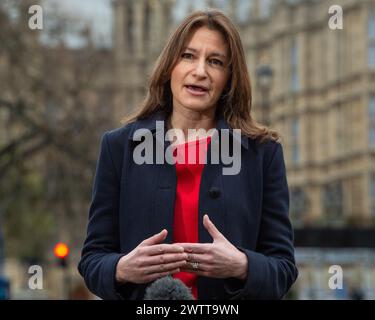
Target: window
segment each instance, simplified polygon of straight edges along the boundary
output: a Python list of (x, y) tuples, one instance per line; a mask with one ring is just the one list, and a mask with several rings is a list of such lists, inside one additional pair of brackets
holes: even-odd
[(369, 13), (368, 22), (368, 65), (371, 67), (375, 67), (375, 9), (374, 9)]
[(252, 4), (250, 1), (246, 0), (239, 0), (238, 5), (236, 8), (236, 10), (235, 14), (239, 21), (244, 23), (248, 21), (250, 13), (250, 11), (252, 8)]
[[(258, 15), (258, 18), (262, 19), (269, 18), (271, 14), (271, 8), (273, 0), (262, 0), (258, 1), (240, 0), (234, 1), (226, 0), (227, 6), (235, 6), (236, 16), (239, 21), (243, 23), (248, 22), (249, 16)], [(225, 1), (220, 1), (213, 6), (219, 7), (220, 3)]]
[(148, 2), (145, 3), (144, 16), (145, 14), (144, 21), (143, 40), (145, 44), (148, 44), (150, 40), (151, 26), (151, 12), (150, 3)]
[(133, 52), (134, 48), (134, 39), (133, 35), (134, 29), (133, 31), (134, 24), (133, 18), (134, 19), (133, 13), (134, 15), (133, 8), (133, 4), (131, 3), (126, 3), (126, 19), (127, 23), (126, 28), (126, 36), (125, 43), (127, 43), (128, 48), (130, 52)]
[(345, 153), (345, 151), (348, 151), (348, 142), (350, 134), (350, 132), (348, 135), (348, 131), (352, 128), (346, 123), (345, 114), (345, 106), (340, 106), (337, 108), (336, 119), (336, 129), (337, 155), (341, 155)]
[(373, 96), (371, 96), (369, 100), (368, 110), (369, 128), (369, 146), (371, 147), (375, 147), (375, 95)]
[(323, 201), (323, 216), (327, 218), (328, 220), (335, 219), (342, 217), (343, 213), (343, 188), (341, 182), (335, 182), (327, 184), (323, 188), (323, 193), (322, 197)]
[(295, 164), (299, 163), (300, 159), (299, 140), (299, 133), (300, 129), (299, 127), (299, 123), (298, 119), (294, 119), (292, 120), (291, 131), (291, 149), (292, 163)]
[(370, 180), (370, 189), (369, 187), (370, 195), (370, 214), (373, 216), (371, 217), (375, 217), (375, 174), (372, 174)]
[(305, 217), (308, 212), (308, 200), (306, 194), (303, 189), (304, 188), (299, 187), (295, 187), (290, 189), (290, 210), (291, 216), (295, 223), (298, 224), (302, 223), (302, 221), (304, 215)]
[(291, 69), (290, 88), (292, 92), (294, 92), (298, 91), (299, 87), (298, 68), (298, 52), (297, 41), (293, 39), (290, 54), (290, 61)]
[(272, 0), (262, 0), (260, 1), (261, 11), (261, 16), (264, 18), (268, 18), (270, 17), (272, 13), (271, 8), (272, 10)]

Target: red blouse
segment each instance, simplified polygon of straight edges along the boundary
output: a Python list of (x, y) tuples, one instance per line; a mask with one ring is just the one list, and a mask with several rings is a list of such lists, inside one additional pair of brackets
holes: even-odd
[[(207, 151), (207, 147), (210, 142), (210, 136), (206, 139), (198, 140), (178, 145), (174, 151), (174, 155), (176, 159), (177, 184), (174, 214), (174, 225), (173, 232), (174, 242), (183, 242), (198, 243), (198, 216), (199, 194), (201, 177), (205, 162), (199, 163), (199, 157), (203, 160)], [(180, 279), (187, 287), (191, 288), (193, 296), (197, 299), (198, 295), (197, 288), (197, 277), (194, 273), (180, 272), (174, 275), (174, 277)], [(185, 158), (180, 150), (185, 149)], [(190, 160), (194, 159), (194, 151), (195, 153), (195, 162)]]

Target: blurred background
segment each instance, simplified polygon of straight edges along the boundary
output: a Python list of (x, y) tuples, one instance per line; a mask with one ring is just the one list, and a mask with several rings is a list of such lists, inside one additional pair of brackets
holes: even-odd
[[(375, 299), (375, 0), (213, 0), (209, 1), (161, 0), (1, 0), (0, 5), (0, 299), (97, 299), (86, 288), (76, 269), (85, 235), (93, 179), (101, 135), (107, 130), (121, 126), (120, 119), (135, 109), (145, 93), (148, 76), (170, 33), (186, 14), (195, 9), (213, 7), (223, 10), (236, 22), (244, 43), (253, 91), (253, 117), (281, 132), (290, 190), (290, 213), (295, 231), (296, 257), (300, 272), (299, 278), (285, 299)], [(29, 29), (29, 6), (39, 4), (43, 11), (43, 30)], [(343, 29), (332, 29), (329, 25), (331, 5), (338, 5), (342, 7)], [(35, 273), (28, 268), (39, 265), (43, 273), (43, 289), (30, 289), (30, 279)], [(341, 276), (329, 269), (336, 264), (343, 273), (343, 283), (336, 279), (337, 290), (330, 288), (331, 276)], [(64, 242), (68, 248), (53, 249), (58, 242)]]

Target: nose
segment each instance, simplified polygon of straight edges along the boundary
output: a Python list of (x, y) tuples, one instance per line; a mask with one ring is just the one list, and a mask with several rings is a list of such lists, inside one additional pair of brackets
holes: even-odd
[(205, 60), (203, 59), (199, 59), (196, 64), (195, 66), (194, 73), (195, 76), (201, 78), (205, 78), (207, 75)]

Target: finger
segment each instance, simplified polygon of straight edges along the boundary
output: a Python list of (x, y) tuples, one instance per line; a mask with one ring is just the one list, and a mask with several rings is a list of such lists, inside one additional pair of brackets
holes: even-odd
[(203, 216), (203, 224), (206, 229), (210, 235), (211, 235), (214, 240), (219, 238), (223, 238), (224, 237), (221, 233), (212, 222), (209, 218), (207, 214)]
[(187, 261), (189, 261), (187, 262), (191, 261), (189, 262), (194, 261), (194, 254), (192, 253), (188, 253)]
[(193, 253), (195, 254), (187, 254), (187, 259), (185, 260), (189, 263), (190, 262), (197, 262), (201, 264), (202, 263), (209, 265), (211, 265), (213, 264), (213, 260), (211, 256), (206, 254), (197, 254)]
[(186, 261), (177, 261), (179, 262), (174, 262), (165, 264), (161, 264), (157, 265), (149, 266), (143, 269), (144, 273), (147, 275), (151, 274), (156, 273), (170, 272), (185, 265), (186, 263)]
[(188, 255), (189, 254), (183, 253), (178, 253), (176, 254), (165, 254), (157, 255), (149, 257), (144, 260), (144, 265), (155, 265), (175, 262), (182, 261), (187, 261)]
[(180, 246), (183, 247), (185, 252), (190, 253), (202, 253), (200, 254), (206, 253), (210, 251), (212, 247), (212, 243), (175, 243), (175, 244)]
[(184, 252), (184, 248), (182, 246), (175, 244), (160, 244), (156, 245), (149, 246), (145, 249), (145, 253), (149, 255), (157, 255), (169, 253), (182, 253)]
[(164, 272), (151, 274), (144, 277), (144, 282), (151, 282), (160, 278), (168, 276), (173, 274), (181, 272), (180, 271), (180, 269), (178, 268), (175, 269), (168, 272)]
[(143, 246), (148, 246), (158, 244), (164, 240), (165, 240), (166, 237), (168, 233), (169, 232), (165, 229), (164, 229), (159, 233), (154, 235), (142, 241), (140, 245)]

